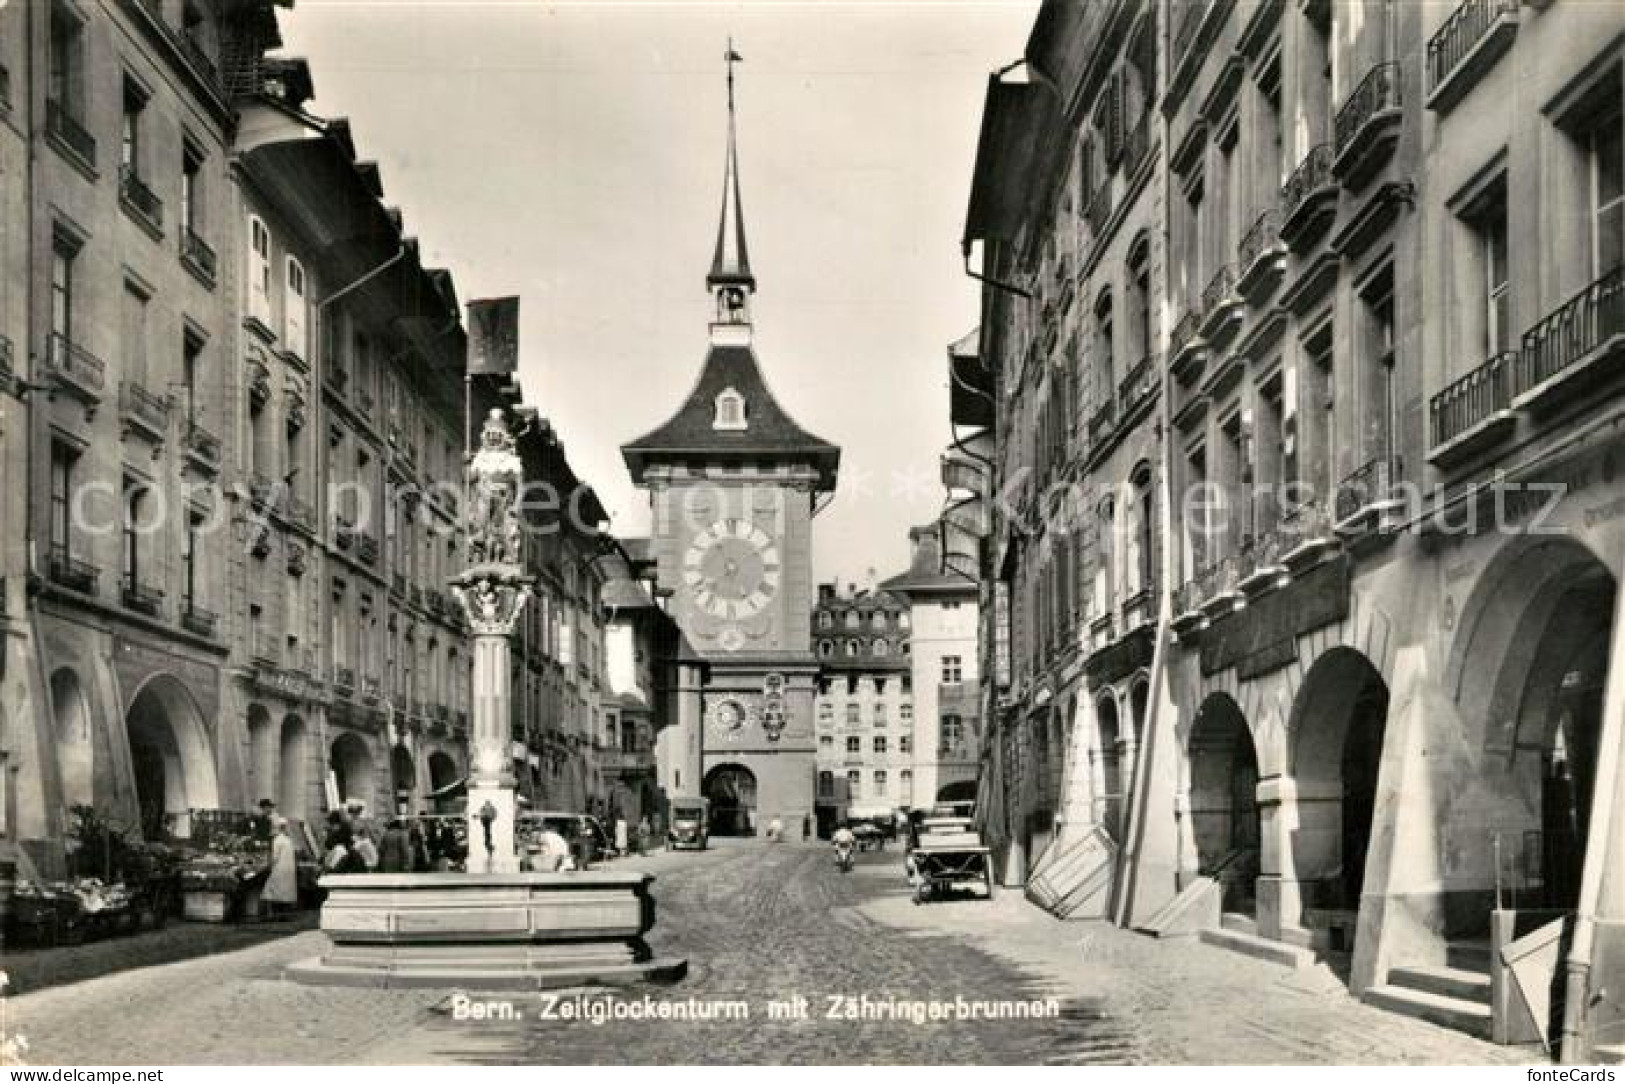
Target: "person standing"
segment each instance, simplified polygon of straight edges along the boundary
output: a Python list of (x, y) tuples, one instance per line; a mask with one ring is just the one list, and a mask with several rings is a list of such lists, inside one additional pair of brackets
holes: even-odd
[(273, 920), (281, 920), (298, 905), (297, 861), (294, 844), (288, 834), (288, 822), (285, 817), (275, 816), (272, 820), (271, 857), (270, 870), (260, 897), (265, 916)]
[(617, 815), (614, 824), (614, 844), (618, 855), (625, 857), (629, 852), (629, 834), (627, 821), (624, 817)]

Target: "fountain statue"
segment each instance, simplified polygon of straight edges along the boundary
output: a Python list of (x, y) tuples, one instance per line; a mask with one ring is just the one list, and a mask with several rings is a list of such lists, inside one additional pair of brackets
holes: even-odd
[(327, 891), (320, 924), (331, 944), (323, 955), (289, 966), (288, 977), (312, 984), (376, 986), (442, 986), (476, 990), (511, 990), (682, 978), (686, 960), (654, 957), (643, 937), (654, 924), (653, 875), (612, 869), (540, 873), (519, 870), (515, 784), (510, 755), (512, 639), (533, 586), (523, 573), (522, 461), (502, 411), (492, 410), (482, 426), (479, 449), (469, 462), (467, 521), (469, 566), (449, 582), (472, 632), (472, 732), (470, 736), (467, 813), (469, 852), (464, 872), (324, 875), (320, 883)]

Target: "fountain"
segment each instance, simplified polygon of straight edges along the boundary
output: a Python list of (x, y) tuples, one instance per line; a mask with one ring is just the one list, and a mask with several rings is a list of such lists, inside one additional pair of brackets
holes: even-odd
[(521, 872), (517, 853), (515, 783), (509, 764), (511, 640), (532, 588), (522, 566), (522, 463), (502, 411), (492, 409), (469, 467), (468, 567), (450, 582), (473, 634), (472, 725), (467, 809), (469, 850), (466, 872), (326, 875), (319, 881), (328, 894), (321, 911), (321, 929), (331, 944), (323, 954), (289, 966), (286, 976), (306, 983), (384, 987), (441, 986), (480, 990), (516, 990), (682, 978), (686, 960), (654, 958), (644, 939), (655, 918), (651, 874), (605, 870), (552, 873)]

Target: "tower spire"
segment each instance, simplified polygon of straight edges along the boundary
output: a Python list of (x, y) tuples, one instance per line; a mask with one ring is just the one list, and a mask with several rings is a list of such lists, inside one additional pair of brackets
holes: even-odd
[(730, 36), (725, 56), (728, 99), (728, 128), (721, 212), (712, 264), (706, 282), (717, 299), (719, 323), (748, 323), (746, 296), (754, 292), (756, 284), (749, 263), (740, 193), (737, 152), (734, 88), (734, 66), (744, 58), (735, 50)]

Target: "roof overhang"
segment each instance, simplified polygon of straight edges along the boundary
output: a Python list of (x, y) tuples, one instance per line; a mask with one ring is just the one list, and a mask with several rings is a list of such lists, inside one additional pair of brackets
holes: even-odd
[(953, 425), (981, 428), (994, 426), (996, 419), (993, 381), (991, 372), (983, 365), (978, 349), (980, 333), (979, 328), (948, 348), (950, 404), (950, 418)]
[(1055, 110), (1053, 93), (1038, 83), (1007, 81), (995, 74), (989, 78), (962, 243), (968, 248), (976, 241), (1008, 241), (1014, 239), (1020, 230), (1027, 198), (1034, 182), (1042, 137), (1052, 120)]

